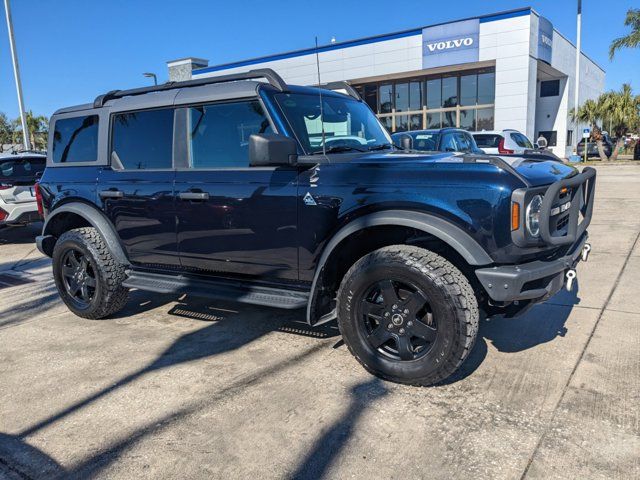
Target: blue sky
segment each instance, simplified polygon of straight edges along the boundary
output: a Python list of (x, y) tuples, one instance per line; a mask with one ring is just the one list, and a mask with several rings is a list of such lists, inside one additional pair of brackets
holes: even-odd
[[(316, 34), (321, 44), (328, 43), (333, 35), (339, 41), (391, 32), (471, 16), (530, 6), (550, 20), (563, 35), (575, 42), (575, 0), (512, 1), (500, 0), (410, 1), (402, 0), (357, 2), (326, 0), (315, 2), (280, 0), (266, 1), (148, 0), (11, 0), (12, 11), (27, 109), (49, 116), (54, 110), (63, 106), (92, 101), (96, 95), (117, 88), (128, 88), (150, 84), (142, 72), (156, 72), (161, 83), (167, 78), (165, 61), (186, 56), (204, 57), (214, 64), (313, 46)], [(624, 82), (632, 83), (635, 92), (640, 93), (640, 50), (620, 52), (611, 63), (608, 59), (608, 47), (612, 39), (626, 33), (623, 23), (626, 12), (637, 0), (583, 0), (583, 51), (607, 71), (607, 88), (617, 88)], [(0, 26), (0, 110), (11, 117), (17, 116), (17, 104), (3, 11)]]

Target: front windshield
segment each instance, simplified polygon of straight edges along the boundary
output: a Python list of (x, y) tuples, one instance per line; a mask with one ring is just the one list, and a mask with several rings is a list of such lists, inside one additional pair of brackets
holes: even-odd
[(322, 122), (321, 120), (320, 95), (289, 93), (280, 93), (275, 95), (276, 100), (305, 151), (310, 154), (321, 153), (323, 149), (323, 138), (322, 131), (324, 123), (324, 147), (327, 152), (332, 153), (347, 151), (367, 151), (391, 146), (391, 138), (367, 105), (348, 96), (338, 97), (331, 95), (322, 95)]

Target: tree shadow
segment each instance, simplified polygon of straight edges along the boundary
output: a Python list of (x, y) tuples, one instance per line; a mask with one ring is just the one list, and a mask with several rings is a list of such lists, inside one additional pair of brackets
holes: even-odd
[(375, 377), (368, 381), (354, 386), (351, 390), (351, 396), (349, 404), (341, 417), (323, 434), (319, 437), (291, 477), (293, 479), (315, 479), (322, 478), (349, 441), (360, 418), (368, 406), (372, 403), (388, 394), (389, 392), (383, 382)]

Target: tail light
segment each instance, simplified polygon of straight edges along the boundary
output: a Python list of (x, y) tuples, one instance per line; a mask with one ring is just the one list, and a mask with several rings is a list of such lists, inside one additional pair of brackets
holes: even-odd
[(0, 221), (2, 221), (7, 218), (8, 214), (7, 212), (0, 208)]
[(4, 190), (9, 189), (13, 187), (13, 185), (5, 183), (0, 183), (0, 190)]
[(39, 183), (36, 183), (34, 186), (36, 202), (39, 215), (42, 216), (44, 215), (44, 211), (42, 199), (42, 196), (40, 188)]
[(498, 145), (498, 150), (499, 154), (513, 154), (515, 150), (505, 149), (504, 145), (505, 141), (504, 138), (501, 138)]

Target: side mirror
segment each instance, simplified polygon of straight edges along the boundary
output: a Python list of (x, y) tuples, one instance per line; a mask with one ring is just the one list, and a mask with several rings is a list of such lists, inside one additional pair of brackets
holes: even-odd
[(286, 136), (277, 134), (252, 134), (249, 138), (249, 154), (250, 166), (259, 166), (290, 165), (295, 164), (297, 160), (297, 145), (295, 140)]
[(400, 140), (400, 147), (404, 150), (412, 150), (413, 147), (412, 142), (413, 144), (412, 139), (410, 135), (403, 135)]

